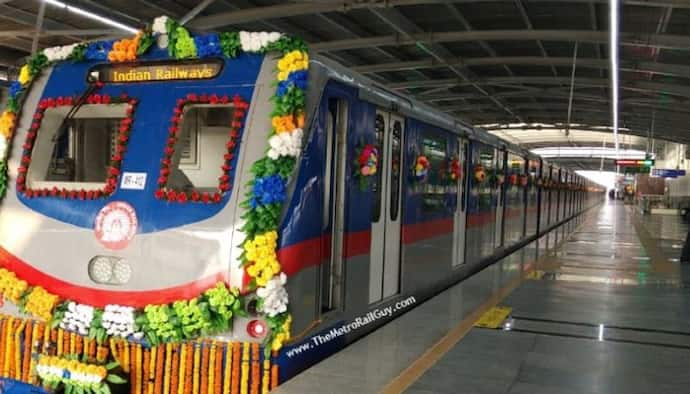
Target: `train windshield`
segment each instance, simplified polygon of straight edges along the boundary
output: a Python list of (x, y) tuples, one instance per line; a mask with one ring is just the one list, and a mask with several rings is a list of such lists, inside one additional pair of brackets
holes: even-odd
[(102, 188), (105, 183), (111, 158), (115, 154), (116, 142), (120, 123), (126, 116), (127, 104), (88, 104), (80, 106), (75, 112), (72, 106), (59, 106), (47, 108), (43, 114), (36, 138), (36, 143), (33, 150), (27, 179), (31, 188), (76, 187), (89, 190)]
[(167, 185), (176, 190), (191, 192), (195, 190), (201, 192), (214, 192), (218, 187), (218, 180), (223, 174), (224, 155), (227, 151), (226, 145), (228, 128), (232, 121), (235, 107), (231, 104), (191, 104), (184, 107), (181, 120), (180, 137), (177, 142), (172, 159), (171, 170)]

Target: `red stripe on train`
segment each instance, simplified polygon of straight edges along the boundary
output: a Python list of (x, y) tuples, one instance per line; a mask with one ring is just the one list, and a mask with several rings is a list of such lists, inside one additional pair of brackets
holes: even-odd
[(37, 269), (0, 247), (0, 265), (5, 268), (16, 273), (18, 277), (24, 279), (31, 285), (40, 285), (50, 293), (57, 294), (74, 301), (98, 307), (103, 307), (108, 304), (119, 304), (138, 307), (143, 307), (150, 304), (163, 304), (173, 302), (177, 300), (194, 298), (207, 289), (213, 287), (218, 281), (227, 281), (227, 274), (219, 273), (181, 285), (158, 290), (136, 291), (124, 291), (104, 290), (73, 284), (56, 278)]

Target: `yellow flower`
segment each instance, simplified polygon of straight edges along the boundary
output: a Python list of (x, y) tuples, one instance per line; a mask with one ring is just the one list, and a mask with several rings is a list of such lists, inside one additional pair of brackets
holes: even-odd
[(264, 234), (267, 241), (267, 242), (272, 243), (278, 242), (277, 241), (278, 236), (276, 231), (270, 231)]
[(280, 264), (276, 261), (272, 261), (270, 267), (273, 274), (279, 274), (281, 270)]
[(106, 368), (102, 367), (98, 367), (96, 373), (94, 373), (102, 379), (106, 378), (107, 374), (107, 372)]
[(20, 73), (18, 79), (21, 85), (25, 86), (29, 83), (31, 79), (30, 70), (28, 65), (24, 65), (20, 70)]
[(9, 139), (13, 132), (16, 120), (16, 116), (13, 112), (5, 111), (0, 118), (0, 132), (5, 138)]
[(272, 344), (272, 349), (273, 351), (277, 351), (281, 349), (283, 347), (283, 343), (286, 339), (284, 334), (280, 333), (274, 337)]

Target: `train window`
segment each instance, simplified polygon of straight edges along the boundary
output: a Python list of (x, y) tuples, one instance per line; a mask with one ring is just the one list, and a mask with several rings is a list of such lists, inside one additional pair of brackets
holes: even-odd
[[(376, 178), (373, 184), (372, 191), (374, 195), (374, 205), (372, 211), (372, 222), (376, 223), (380, 220), (382, 201), (382, 189), (383, 171), (378, 171), (375, 176)], [(383, 163), (384, 142), (386, 126), (384, 116), (381, 114), (377, 114), (375, 120), (375, 135), (376, 141), (375, 145), (379, 148), (379, 155), (378, 162)]]
[(172, 158), (171, 169), (166, 186), (177, 191), (189, 191), (213, 192), (218, 189), (219, 179), (224, 173), (222, 167), (224, 160), (223, 155), (228, 152), (226, 145), (228, 128), (231, 123), (235, 109), (232, 104), (189, 104), (184, 107), (181, 119), (180, 134), (175, 146)]
[(402, 125), (400, 121), (396, 120), (393, 125), (392, 129), (391, 164), (390, 170), (391, 178), (390, 209), (390, 217), (393, 221), (397, 220), (399, 208), (400, 180), (400, 174), (402, 142)]
[(66, 120), (68, 113), (72, 110), (72, 106), (60, 106), (47, 108), (43, 114), (31, 155), (31, 164), (28, 170), (27, 179), (29, 188), (41, 188), (64, 187), (75, 189), (93, 190), (102, 188), (105, 184), (111, 159), (115, 150), (120, 123), (127, 115), (128, 104), (88, 104), (82, 106)]
[(446, 209), (445, 193), (446, 191), (446, 184), (442, 178), (442, 171), (438, 171), (445, 165), (447, 154), (447, 141), (445, 138), (428, 134), (423, 134), (421, 144), (421, 153), (429, 160), (430, 168), (427, 181), (425, 185), (422, 207), (427, 211), (441, 211)]

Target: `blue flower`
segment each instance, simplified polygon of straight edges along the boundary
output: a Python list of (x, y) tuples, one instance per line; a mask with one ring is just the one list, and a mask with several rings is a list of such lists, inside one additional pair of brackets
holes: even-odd
[(16, 98), (21, 91), (22, 91), (22, 85), (18, 81), (14, 81), (10, 86), (9, 93), (11, 98)]
[(216, 34), (209, 34), (205, 35), (194, 36), (194, 42), (197, 49), (197, 55), (199, 58), (203, 58), (219, 56), (222, 54), (222, 48), (220, 42), (219, 36)]
[(112, 49), (113, 45), (113, 41), (98, 41), (89, 44), (86, 49), (85, 56), (86, 60), (106, 60), (108, 54)]
[(286, 185), (284, 180), (278, 175), (272, 175), (258, 178), (254, 181), (253, 190), (253, 195), (250, 202), (252, 209), (256, 208), (260, 205), (265, 206), (270, 204), (281, 203), (286, 199)]
[(306, 90), (307, 86), (307, 79), (308, 75), (306, 70), (301, 70), (299, 71), (294, 71), (290, 73), (285, 81), (279, 82), (276, 92), (276, 97), (281, 97), (288, 93), (289, 89), (293, 86), (301, 90)]

